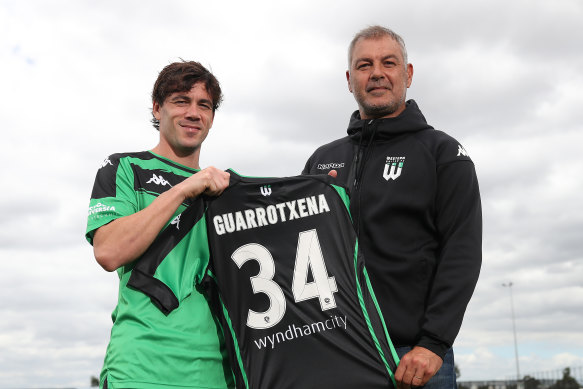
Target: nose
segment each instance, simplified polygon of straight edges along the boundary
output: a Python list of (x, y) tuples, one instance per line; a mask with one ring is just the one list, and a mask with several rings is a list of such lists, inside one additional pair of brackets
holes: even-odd
[(200, 114), (200, 110), (196, 103), (191, 103), (193, 104), (190, 104), (186, 112), (185, 118), (189, 120), (196, 121), (200, 120), (201, 116)]
[(371, 78), (375, 80), (384, 78), (384, 74), (382, 71), (382, 65), (378, 64), (374, 63), (376, 64), (373, 64), (371, 74)]

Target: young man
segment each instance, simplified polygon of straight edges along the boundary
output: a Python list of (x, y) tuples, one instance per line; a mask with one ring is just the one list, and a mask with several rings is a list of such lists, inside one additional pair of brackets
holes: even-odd
[(354, 96), (359, 108), (351, 117), (347, 136), (319, 148), (309, 159), (303, 174), (327, 173), (333, 175), (351, 191), (351, 209), (366, 264), (392, 339), (401, 358), (395, 377), (398, 387), (456, 388), (452, 345), (461, 325), (464, 313), (477, 281), (481, 264), (481, 208), (478, 184), (473, 163), (461, 145), (449, 135), (430, 127), (413, 99), (406, 102), (406, 92), (412, 81), (413, 67), (408, 60), (403, 38), (390, 30), (377, 25), (358, 32), (349, 46), (349, 69), (346, 73), (349, 90)]
[(231, 370), (228, 366), (222, 336), (213, 319), (208, 305), (203, 295), (193, 288), (193, 275), (208, 255), (206, 235), (202, 233), (188, 237), (189, 244), (168, 252), (161, 249), (165, 256), (159, 259), (165, 264), (158, 270), (170, 276), (173, 282), (170, 286), (180, 298), (180, 307), (167, 315), (161, 312), (145, 294), (128, 286), (132, 270), (142, 254), (151, 247), (156, 237), (169, 224), (180, 226), (180, 214), (192, 199), (202, 194), (218, 196), (229, 184), (229, 174), (213, 167), (200, 170), (199, 159), (202, 144), (212, 126), (215, 112), (221, 102), (222, 94), (218, 81), (209, 71), (197, 62), (177, 62), (167, 66), (160, 72), (153, 89), (152, 122), (160, 134), (159, 143), (150, 151), (115, 154), (106, 159), (97, 174), (90, 202), (86, 239), (93, 245), (96, 260), (107, 271), (117, 270), (120, 280), (118, 303), (112, 315), (113, 326), (100, 380), (101, 388), (227, 388), (233, 385)]

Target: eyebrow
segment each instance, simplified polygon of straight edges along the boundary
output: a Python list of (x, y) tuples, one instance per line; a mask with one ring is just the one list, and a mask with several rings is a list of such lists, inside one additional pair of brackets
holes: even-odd
[[(193, 102), (192, 101), (192, 98), (185, 94), (177, 94), (169, 98), (169, 102), (174, 102), (178, 100), (185, 100), (189, 103)], [(196, 101), (197, 104), (206, 104), (212, 107), (213, 107), (213, 103), (212, 100), (206, 99), (201, 99)]]
[(177, 94), (179, 95), (175, 95), (169, 99), (172, 101), (181, 100), (186, 100), (191, 101), (191, 98), (189, 96), (181, 94)]
[(388, 55), (382, 58), (383, 60), (391, 58), (392, 59), (394, 59), (399, 60), (399, 59), (398, 55), (394, 54), (389, 54), (391, 55)]
[(198, 103), (200, 104), (202, 103), (207, 104), (211, 106), (213, 105), (211, 100), (207, 99), (202, 99), (198, 100)]
[[(398, 56), (395, 54), (390, 54), (381, 58), (381, 60), (392, 59), (400, 60)], [(374, 60), (370, 57), (362, 57), (358, 58), (355, 58), (355, 63), (357, 63), (361, 61), (370, 61)]]

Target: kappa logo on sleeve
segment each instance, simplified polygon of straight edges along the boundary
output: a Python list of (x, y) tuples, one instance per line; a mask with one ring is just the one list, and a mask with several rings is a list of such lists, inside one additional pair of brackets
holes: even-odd
[(99, 167), (99, 169), (106, 167), (108, 165), (114, 166), (113, 165), (113, 163), (108, 159), (110, 158), (107, 158), (103, 161), (102, 161)]
[(458, 145), (458, 151), (457, 155), (458, 157), (461, 156), (469, 157), (468, 153), (467, 152), (463, 147), (464, 146)]
[(404, 165), (405, 157), (387, 157), (385, 165), (384, 164), (383, 178), (388, 181), (391, 180), (395, 180), (401, 175), (402, 171)]

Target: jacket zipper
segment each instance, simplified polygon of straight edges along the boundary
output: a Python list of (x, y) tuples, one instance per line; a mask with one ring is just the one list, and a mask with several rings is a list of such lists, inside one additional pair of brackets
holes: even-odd
[(367, 122), (364, 122), (361, 136), (359, 142), (358, 147), (353, 160), (353, 167), (354, 177), (353, 186), (355, 190), (358, 189), (360, 182), (361, 184), (362, 175), (363, 171), (360, 167), (362, 163), (364, 163), (363, 159), (364, 153), (364, 148), (362, 145), (365, 133), (370, 126), (373, 122), (373, 118)]

